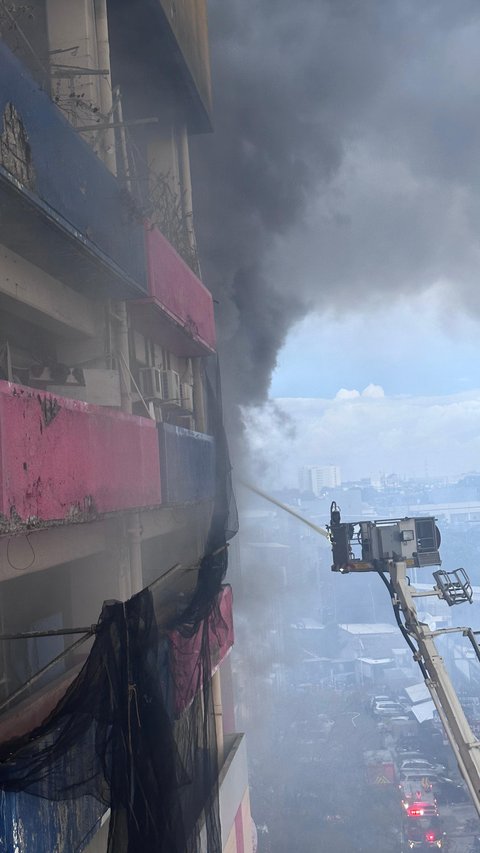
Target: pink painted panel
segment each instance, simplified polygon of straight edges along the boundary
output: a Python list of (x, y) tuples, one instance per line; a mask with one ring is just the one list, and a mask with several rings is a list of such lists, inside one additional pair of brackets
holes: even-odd
[(236, 814), (234, 823), (235, 827), (235, 832), (237, 853), (245, 853), (245, 845), (244, 830), (243, 817), (242, 802), (238, 809)]
[(201, 689), (203, 680), (202, 649), (202, 643), (206, 641), (205, 632), (208, 632), (208, 642), (210, 651), (211, 675), (214, 673), (233, 645), (234, 639), (232, 605), (232, 589), (228, 585), (222, 588), (217, 600), (218, 606), (212, 612), (208, 621), (202, 623), (193, 637), (184, 637), (177, 631), (169, 632), (170, 646), (170, 668), (172, 675), (175, 696), (174, 703), (174, 712), (177, 717), (189, 706), (197, 692)]
[(159, 452), (156, 428), (154, 421), (125, 414), (119, 411), (56, 396), (34, 389), (0, 381), (0, 512), (9, 519), (16, 514), (23, 521), (34, 517), (44, 521), (60, 520), (140, 507), (158, 505), (161, 501)]
[(163, 310), (186, 329), (194, 339), (198, 340), (210, 349), (214, 351), (216, 343), (213, 303), (211, 294), (183, 260), (164, 236), (157, 228), (146, 227), (146, 246), (149, 292)]

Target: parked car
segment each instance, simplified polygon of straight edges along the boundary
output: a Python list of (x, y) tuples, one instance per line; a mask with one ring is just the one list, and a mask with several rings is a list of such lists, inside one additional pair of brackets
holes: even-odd
[(373, 715), (380, 717), (392, 717), (405, 716), (405, 711), (403, 707), (400, 703), (389, 700), (382, 700), (380, 701), (376, 701), (373, 707)]
[(400, 765), (399, 772), (404, 773), (409, 771), (423, 774), (427, 776), (432, 773), (438, 775), (445, 774), (446, 770), (444, 765), (436, 763), (432, 763), (425, 759), (421, 758), (412, 758), (407, 760), (403, 760)]
[(395, 750), (398, 759), (405, 760), (417, 758), (423, 758), (425, 757), (420, 748), (401, 748), (397, 747)]
[(375, 705), (379, 702), (388, 702), (392, 701), (390, 696), (386, 695), (377, 695), (370, 698), (367, 703), (367, 707), (370, 712), (374, 712)]

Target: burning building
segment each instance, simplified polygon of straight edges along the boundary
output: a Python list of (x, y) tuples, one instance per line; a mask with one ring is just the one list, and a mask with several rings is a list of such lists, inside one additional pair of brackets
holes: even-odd
[(227, 655), (233, 642), (231, 591), (224, 583), (227, 540), (234, 530), (215, 356), (215, 328), (212, 296), (201, 280), (193, 223), (188, 138), (211, 130), (211, 94), (205, 0), (35, 0), (25, 5), (0, 2), (0, 558), (0, 788), (0, 849), (8, 851), (188, 851), (251, 851), (251, 833), (244, 737), (235, 732)]

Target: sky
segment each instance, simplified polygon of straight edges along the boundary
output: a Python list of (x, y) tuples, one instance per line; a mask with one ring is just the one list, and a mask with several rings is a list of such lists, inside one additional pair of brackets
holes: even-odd
[[(227, 417), (241, 404), (249, 447), (262, 473), (270, 457), (286, 459), (286, 472), (297, 461), (341, 463), (349, 477), (379, 468), (406, 472), (429, 466), (437, 474), (478, 468), (475, 443), (478, 360), (480, 243), (480, 110), (478, 106), (480, 8), (475, 0), (317, 0), (209, 0), (215, 131), (212, 137), (199, 138), (193, 145), (197, 226), (204, 276), (215, 295)], [(313, 441), (313, 423), (319, 421), (335, 429), (322, 453)], [(361, 395), (371, 384), (382, 388), (382, 395)], [(292, 419), (300, 439), (294, 452)], [(273, 449), (264, 449), (260, 428)]]
[(342, 317), (313, 312), (293, 326), (278, 356), (269, 391), (270, 397), (334, 396), (341, 387), (365, 387), (372, 383), (381, 385), (388, 395), (408, 394), (421, 395), (451, 394), (480, 386), (480, 325), (476, 317), (469, 317), (455, 306), (454, 291), (438, 284), (416, 296), (392, 299), (365, 312), (348, 313)]

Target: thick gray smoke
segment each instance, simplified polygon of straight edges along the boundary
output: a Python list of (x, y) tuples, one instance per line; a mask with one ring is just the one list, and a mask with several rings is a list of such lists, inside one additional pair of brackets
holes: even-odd
[(277, 353), (291, 324), (310, 310), (354, 311), (370, 300), (386, 299), (442, 281), (455, 285), (466, 305), (475, 301), (480, 227), (479, 186), (480, 175), (478, 82), (480, 78), (480, 9), (477, 0), (298, 0), (211, 0), (209, 7), (213, 70), (215, 134), (197, 139), (193, 147), (197, 225), (205, 279), (217, 297), (224, 369), (239, 402), (256, 403), (265, 397)]

